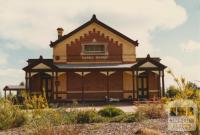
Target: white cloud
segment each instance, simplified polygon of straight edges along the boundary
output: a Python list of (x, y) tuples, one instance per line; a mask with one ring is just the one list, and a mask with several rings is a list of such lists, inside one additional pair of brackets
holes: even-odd
[[(63, 0), (55, 1), (57, 0), (19, 0), (15, 1), (11, 0), (0, 0), (1, 5), (0, 8), (0, 37), (7, 41), (13, 41), (3, 45), (10, 49), (17, 49), (25, 47), (32, 49), (48, 48), (49, 41), (57, 38), (56, 28), (62, 26), (65, 30), (65, 34), (76, 28), (91, 18), (92, 14), (96, 14), (98, 19), (135, 40), (139, 40), (140, 45), (137, 49), (137, 56), (146, 56), (147, 53), (155, 54), (159, 54), (159, 48), (154, 48), (150, 41), (151, 39), (151, 32), (157, 29), (169, 30), (178, 27), (186, 21), (187, 15), (184, 8), (177, 4), (175, 0), (116, 0), (100, 0), (102, 1), (92, 0), (73, 0), (69, 1)], [(18, 84), (23, 79), (24, 75), (22, 69), (0, 69), (0, 79), (1, 77), (0, 88), (4, 84)], [(2, 54), (4, 59), (0, 59), (0, 63), (6, 63), (6, 55), (0, 52), (0, 58)], [(179, 66), (178, 62), (174, 61)], [(174, 59), (169, 60), (170, 61)]]
[(195, 52), (196, 51), (200, 51), (200, 42), (191, 40), (187, 41), (187, 42), (180, 45), (180, 46), (182, 50), (183, 51), (189, 53)]
[(15, 46), (8, 46), (15, 49), (20, 47), (19, 46), (31, 48), (48, 48), (49, 40), (56, 40), (56, 28), (60, 26), (64, 27), (66, 34), (72, 30), (80, 25), (85, 21), (89, 20), (92, 14), (95, 13), (99, 19), (106, 23), (108, 23), (115, 28), (128, 36), (134, 39), (138, 39), (141, 45), (138, 49), (138, 55), (146, 55), (147, 52), (154, 52), (154, 49), (150, 43), (150, 39), (151, 37), (150, 32), (157, 28), (162, 29), (172, 29), (178, 26), (184, 22), (187, 18), (185, 10), (180, 6), (176, 4), (175, 0), (161, 0), (163, 1), (155, 0), (128, 0), (125, 2), (122, 0), (108, 0), (97, 1), (91, 0), (85, 0), (83, 3), (82, 0), (73, 0), (69, 1), (63, 0), (58, 1), (52, 0), (42, 0), (44, 1), (34, 0), (30, 1), (24, 0), (15, 1), (9, 0), (5, 1), (1, 0), (0, 17), (1, 24), (0, 31), (1, 31), (0, 36), (6, 39), (10, 40), (14, 40), (17, 45)]
[(0, 68), (0, 79), (1, 77), (0, 86), (0, 92), (2, 92), (2, 91), (6, 84), (7, 85), (17, 85), (21, 82), (25, 80), (24, 76), (25, 76), (23, 71), (21, 69), (7, 68), (8, 69), (4, 68)]
[(8, 54), (5, 53), (0, 50), (0, 65), (4, 65), (7, 64), (8, 60), (7, 62)]

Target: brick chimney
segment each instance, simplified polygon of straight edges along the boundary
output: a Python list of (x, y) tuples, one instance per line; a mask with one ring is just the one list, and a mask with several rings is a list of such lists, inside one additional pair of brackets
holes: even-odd
[(64, 29), (60, 27), (58, 28), (57, 29), (58, 35), (58, 39), (62, 37), (63, 35), (63, 33)]

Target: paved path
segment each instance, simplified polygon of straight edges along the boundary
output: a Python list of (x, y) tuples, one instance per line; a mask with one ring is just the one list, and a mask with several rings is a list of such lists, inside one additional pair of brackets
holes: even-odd
[[(115, 105), (114, 107), (118, 108), (122, 110), (127, 113), (136, 112), (137, 108), (136, 106), (132, 105), (123, 105), (125, 106), (121, 105)], [(106, 106), (83, 106), (81, 107), (74, 107), (79, 110), (96, 109), (94, 110), (98, 111), (104, 107)], [(71, 108), (70, 107), (66, 109), (66, 111), (70, 111)]]

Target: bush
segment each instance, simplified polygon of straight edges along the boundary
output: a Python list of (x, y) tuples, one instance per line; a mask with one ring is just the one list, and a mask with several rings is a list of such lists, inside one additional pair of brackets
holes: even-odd
[(123, 115), (119, 115), (110, 119), (109, 122), (123, 122), (123, 120), (126, 119), (124, 118), (128, 116), (125, 114), (121, 114)]
[(120, 109), (115, 107), (109, 106), (105, 107), (103, 109), (99, 110), (98, 114), (104, 117), (114, 117), (120, 115), (125, 114), (124, 111), (123, 111)]
[(137, 120), (135, 116), (135, 114), (130, 114), (126, 115), (126, 116), (123, 120), (123, 122), (129, 123), (134, 122), (138, 121)]
[(168, 89), (167, 87), (167, 91), (166, 94), (169, 98), (173, 98), (174, 97), (181, 92), (180, 91), (177, 87), (176, 87), (172, 85), (171, 87), (170, 85)]
[(145, 113), (143, 113), (138, 111), (134, 114), (135, 116), (135, 120), (138, 121), (142, 121), (142, 120), (146, 119)]
[(170, 101), (170, 99), (166, 97), (162, 97), (164, 98), (161, 98), (161, 103), (166, 104)]
[(95, 123), (102, 122), (105, 120), (100, 116), (99, 116), (97, 112), (94, 110), (88, 110), (86, 111), (79, 111), (76, 118), (77, 123)]
[(15, 127), (18, 127), (22, 125), (26, 122), (26, 116), (19, 108), (15, 106), (9, 101), (5, 100), (1, 100), (0, 103), (0, 128), (1, 130)]
[(106, 106), (108, 107), (105, 107), (98, 112), (98, 114), (104, 117), (113, 117), (118, 116), (124, 114), (125, 114), (121, 109), (114, 107), (110, 106)]
[(145, 117), (149, 118), (150, 119), (165, 118), (167, 115), (163, 106), (164, 105), (150, 104), (152, 105), (147, 105), (139, 106), (138, 108), (138, 112), (139, 114), (142, 113), (146, 116)]
[(35, 95), (31, 97), (27, 96), (29, 97), (25, 97), (24, 104), (25, 108), (28, 109), (41, 109), (48, 108), (48, 103), (45, 97), (41, 96), (41, 95), (37, 97), (36, 95)]
[(77, 123), (77, 122), (76, 118), (77, 119), (78, 110), (72, 109), (74, 110), (69, 111), (71, 112), (62, 111), (64, 123), (67, 124), (73, 123)]
[(64, 118), (63, 120), (64, 114), (57, 110), (47, 109), (34, 109), (32, 112), (32, 114), (29, 123), (28, 127), (29, 126), (35, 128), (41, 127), (42, 125), (42, 127), (55, 126), (64, 124)]
[(141, 113), (137, 112), (135, 113), (129, 114), (125, 114), (114, 117), (109, 121), (112, 122), (122, 122), (126, 123), (137, 122), (141, 121), (145, 119), (145, 116)]
[(95, 110), (90, 110), (82, 111), (76, 110), (74, 109), (69, 112), (66, 112), (66, 111), (62, 109), (58, 110), (46, 109), (34, 109), (32, 113), (32, 117), (29, 123), (28, 127), (37, 128), (41, 127), (46, 128), (51, 126), (55, 126), (67, 124), (72, 124), (81, 123), (79, 124), (86, 123), (94, 123), (103, 122), (104, 120), (104, 118), (99, 115), (98, 114)]

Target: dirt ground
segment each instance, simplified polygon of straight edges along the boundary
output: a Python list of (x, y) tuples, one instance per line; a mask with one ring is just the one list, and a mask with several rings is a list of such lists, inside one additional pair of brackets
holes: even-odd
[(37, 131), (33, 133), (30, 129), (19, 128), (11, 129), (0, 132), (0, 135), (135, 135), (135, 134), (138, 130), (142, 128), (146, 128), (153, 129), (160, 132), (164, 135), (191, 135), (190, 133), (182, 132), (172, 132), (167, 130), (167, 119), (151, 119), (153, 120), (148, 120), (140, 122), (126, 123), (100, 123), (86, 124), (64, 125), (55, 127), (51, 127), (47, 129), (45, 129), (37, 130)]

